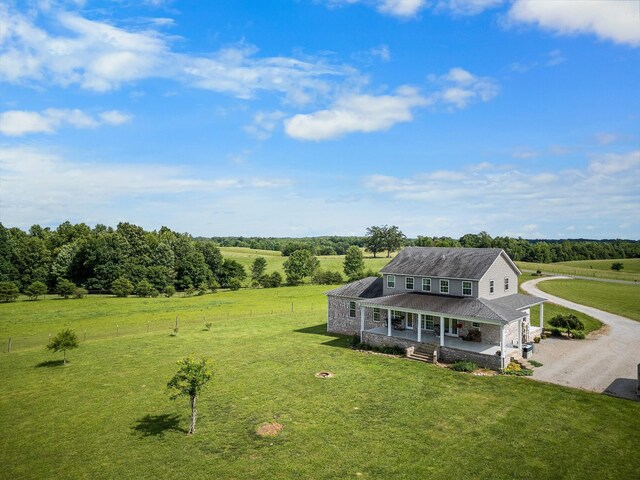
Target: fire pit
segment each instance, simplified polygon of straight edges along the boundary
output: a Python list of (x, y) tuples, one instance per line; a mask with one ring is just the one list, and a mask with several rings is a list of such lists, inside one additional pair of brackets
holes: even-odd
[(320, 371), (322, 372), (317, 372), (315, 375), (316, 378), (330, 378), (334, 376), (335, 375), (331, 372), (325, 371)]

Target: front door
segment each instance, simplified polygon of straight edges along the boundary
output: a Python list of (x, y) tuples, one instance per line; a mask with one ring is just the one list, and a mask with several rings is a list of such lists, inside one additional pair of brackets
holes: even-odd
[(445, 329), (445, 334), (449, 336), (457, 336), (457, 320), (452, 318), (446, 318), (444, 319)]
[(406, 323), (406, 329), (411, 330), (413, 330), (414, 326), (414, 317), (417, 315), (413, 313), (409, 313), (407, 314)]

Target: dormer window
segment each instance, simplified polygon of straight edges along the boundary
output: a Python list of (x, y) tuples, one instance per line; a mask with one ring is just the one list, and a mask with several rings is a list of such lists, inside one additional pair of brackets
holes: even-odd
[(388, 275), (387, 278), (387, 287), (390, 288), (395, 288), (395, 276), (393, 275)]
[(448, 294), (449, 292), (449, 281), (447, 280), (440, 280), (440, 293), (444, 293)]
[(413, 290), (414, 288), (414, 278), (412, 277), (406, 277), (405, 280), (405, 289), (408, 290)]
[(462, 292), (463, 296), (471, 296), (472, 294), (472, 282), (470, 281), (463, 281), (462, 284)]
[(431, 279), (429, 278), (422, 278), (422, 291), (429, 292), (431, 291)]

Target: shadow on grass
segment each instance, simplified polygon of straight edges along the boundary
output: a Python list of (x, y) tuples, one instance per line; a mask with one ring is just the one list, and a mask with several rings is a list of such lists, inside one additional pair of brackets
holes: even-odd
[(48, 368), (61, 366), (65, 365), (63, 360), (49, 360), (47, 361), (43, 361), (36, 365), (36, 368)]
[(316, 335), (320, 335), (332, 338), (333, 339), (322, 343), (325, 345), (342, 348), (348, 348), (350, 336), (343, 335), (331, 333), (327, 332), (327, 323), (323, 323), (317, 325), (300, 329), (294, 330), (294, 332), (299, 333)]
[(163, 436), (166, 431), (175, 431), (185, 433), (187, 432), (179, 427), (179, 417), (175, 414), (162, 414), (160, 415), (146, 415), (136, 421), (136, 425), (132, 427), (134, 433), (144, 437), (155, 436)]

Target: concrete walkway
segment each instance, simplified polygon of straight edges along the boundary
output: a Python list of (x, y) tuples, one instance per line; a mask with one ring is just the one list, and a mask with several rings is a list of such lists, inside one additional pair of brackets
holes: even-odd
[(557, 338), (549, 338), (536, 345), (533, 358), (544, 365), (535, 369), (533, 378), (542, 381), (609, 394), (625, 398), (637, 400), (636, 394), (637, 380), (637, 365), (640, 361), (640, 322), (594, 308), (578, 304), (549, 294), (540, 290), (536, 286), (539, 282), (570, 278), (561, 276), (534, 279), (521, 284), (522, 290), (530, 294), (546, 298), (551, 302), (592, 316), (605, 324), (602, 329), (589, 335), (586, 340), (569, 340)]

